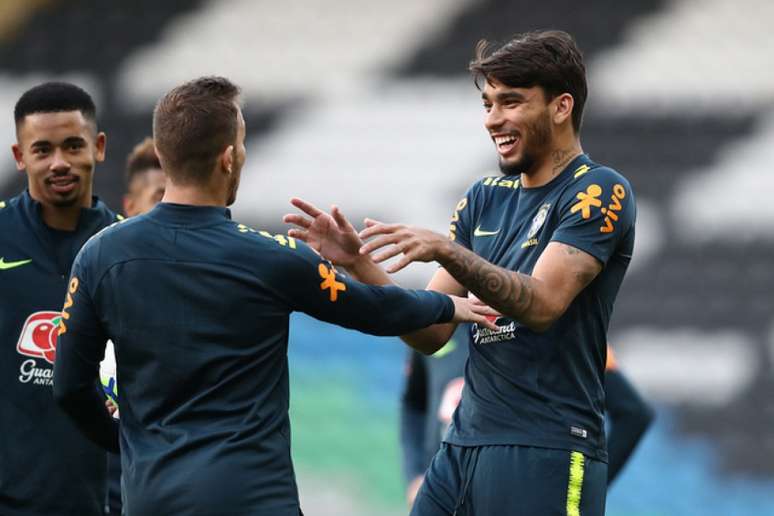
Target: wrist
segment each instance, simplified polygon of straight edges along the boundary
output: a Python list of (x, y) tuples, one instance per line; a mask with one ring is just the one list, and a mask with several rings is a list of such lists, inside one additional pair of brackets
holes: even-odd
[(365, 278), (369, 278), (369, 272), (373, 270), (374, 267), (378, 267), (373, 261), (370, 255), (357, 255), (359, 256), (346, 266), (346, 268), (352, 277), (361, 282), (365, 282)]
[(436, 247), (435, 254), (435, 259), (440, 265), (444, 266), (454, 261), (455, 250), (454, 246), (455, 246), (454, 242), (445, 238), (440, 241)]

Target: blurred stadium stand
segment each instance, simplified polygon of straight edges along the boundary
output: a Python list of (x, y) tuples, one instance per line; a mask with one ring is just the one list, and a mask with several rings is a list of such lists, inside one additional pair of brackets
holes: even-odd
[[(82, 84), (98, 99), (101, 127), (108, 133), (108, 158), (97, 174), (97, 192), (117, 209), (123, 188), (123, 162), (129, 149), (150, 131), (153, 103), (167, 88), (196, 75), (217, 73), (229, 76), (244, 87), (249, 152), (234, 217), (252, 225), (280, 232), (289, 196), (300, 196), (326, 207), (335, 201), (355, 222), (365, 216), (425, 225), (443, 232), (453, 206), (474, 179), (496, 169), (496, 160), (482, 126), (480, 99), (465, 69), (478, 38), (502, 39), (526, 29), (559, 28), (573, 33), (586, 53), (590, 88), (582, 142), (592, 158), (621, 170), (639, 194), (638, 241), (633, 267), (619, 297), (610, 335), (624, 368), (659, 407), (659, 419), (608, 498), (611, 516), (774, 515), (774, 413), (772, 367), (774, 360), (774, 203), (774, 176), (767, 170), (774, 159), (774, 68), (768, 65), (774, 52), (774, 4), (760, 0), (732, 3), (714, 0), (569, 1), (440, 0), (367, 3), (345, 0), (324, 2), (237, 0), (185, 0), (118, 3), (83, 0), (4, 1), (0, 10), (0, 107), (7, 115), (0, 142), (8, 148), (14, 139), (11, 110), (21, 91), (43, 79), (64, 77)], [(307, 515), (404, 514), (397, 456), (397, 403), (404, 349), (393, 339), (370, 339), (301, 317), (294, 318), (291, 349), (293, 385), (294, 453)], [(0, 199), (22, 189), (23, 179), (8, 158), (0, 169)], [(412, 286), (425, 284), (433, 265), (403, 273), (399, 281)]]

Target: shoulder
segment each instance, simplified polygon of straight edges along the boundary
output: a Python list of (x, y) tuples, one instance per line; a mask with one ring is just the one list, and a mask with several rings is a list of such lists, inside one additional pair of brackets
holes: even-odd
[(234, 221), (231, 221), (224, 226), (225, 230), (233, 234), (238, 241), (242, 243), (242, 247), (248, 252), (255, 252), (256, 248), (265, 251), (265, 255), (272, 256), (306, 256), (310, 254), (315, 255), (317, 254), (307, 245), (304, 242), (280, 233), (273, 233), (267, 230), (254, 228), (245, 224)]
[(78, 255), (79, 262), (84, 260), (86, 256), (92, 255), (95, 250), (104, 246), (108, 249), (111, 247), (111, 242), (117, 235), (130, 228), (137, 225), (139, 217), (129, 218), (122, 218), (119, 219), (115, 218), (106, 220), (106, 222), (114, 221), (103, 228), (89, 238), (81, 249)]
[[(20, 220), (21, 206), (21, 196), (17, 196), (9, 199), (0, 199), (0, 227), (5, 228), (18, 224)], [(8, 234), (12, 234), (8, 231), (4, 229), (1, 233)]]
[(619, 172), (613, 168), (592, 163), (588, 165), (584, 164), (573, 172), (572, 176), (566, 184), (561, 195), (565, 203), (587, 202), (591, 205), (613, 202), (629, 201), (634, 197), (630, 182)]
[(497, 192), (511, 190), (517, 190), (520, 186), (520, 180), (518, 176), (489, 175), (484, 177), (477, 181), (470, 187), (469, 191)]
[(625, 176), (611, 167), (592, 163), (589, 165), (584, 164), (573, 172), (573, 175), (568, 184), (572, 190), (574, 186), (587, 186), (595, 184), (603, 188), (611, 188), (617, 184), (621, 185), (629, 191), (631, 191), (631, 187), (629, 182)]
[(14, 204), (14, 199), (4, 200), (0, 199), (0, 223), (8, 221), (11, 217), (15, 207)]
[(518, 191), (520, 187), (520, 180), (518, 176), (487, 175), (483, 177), (475, 182), (468, 188), (465, 198), (469, 202), (473, 202), (490, 198), (496, 196), (512, 193)]
[(94, 203), (92, 208), (103, 224), (107, 225), (124, 220), (125, 217), (115, 212), (111, 209), (102, 201), (98, 197), (94, 197)]

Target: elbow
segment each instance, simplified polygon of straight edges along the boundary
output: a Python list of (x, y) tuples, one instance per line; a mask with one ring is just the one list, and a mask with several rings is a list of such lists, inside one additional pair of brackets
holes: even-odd
[(565, 312), (567, 307), (565, 306), (560, 307), (551, 307), (534, 314), (521, 322), (535, 333), (543, 333), (549, 330), (561, 317)]
[(560, 299), (552, 299), (546, 295), (541, 298), (536, 299), (526, 314), (521, 317), (516, 318), (529, 329), (537, 333), (543, 333), (549, 330), (564, 314), (569, 306), (569, 304)]
[(402, 338), (406, 344), (421, 354), (428, 356), (432, 355), (442, 348), (449, 339), (444, 339), (433, 336), (424, 335), (420, 337), (410, 337), (405, 334)]
[(416, 345), (411, 345), (414, 349), (426, 356), (432, 355), (442, 348), (444, 346), (445, 342), (436, 343), (435, 341), (430, 343), (424, 343)]

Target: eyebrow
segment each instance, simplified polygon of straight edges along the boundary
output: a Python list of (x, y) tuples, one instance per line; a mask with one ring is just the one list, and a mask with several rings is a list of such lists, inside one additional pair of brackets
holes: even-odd
[[(79, 136), (72, 136), (65, 139), (62, 143), (62, 145), (72, 144), (77, 143), (85, 143), (86, 141), (85, 139)], [(31, 147), (37, 147), (50, 146), (53, 144), (47, 140), (37, 140), (31, 144)]]
[[(495, 95), (495, 100), (501, 102), (511, 100), (525, 101), (526, 97), (520, 93), (515, 91), (505, 91), (507, 92), (502, 92)], [(486, 92), (482, 92), (482, 99), (486, 101), (490, 100)]]

